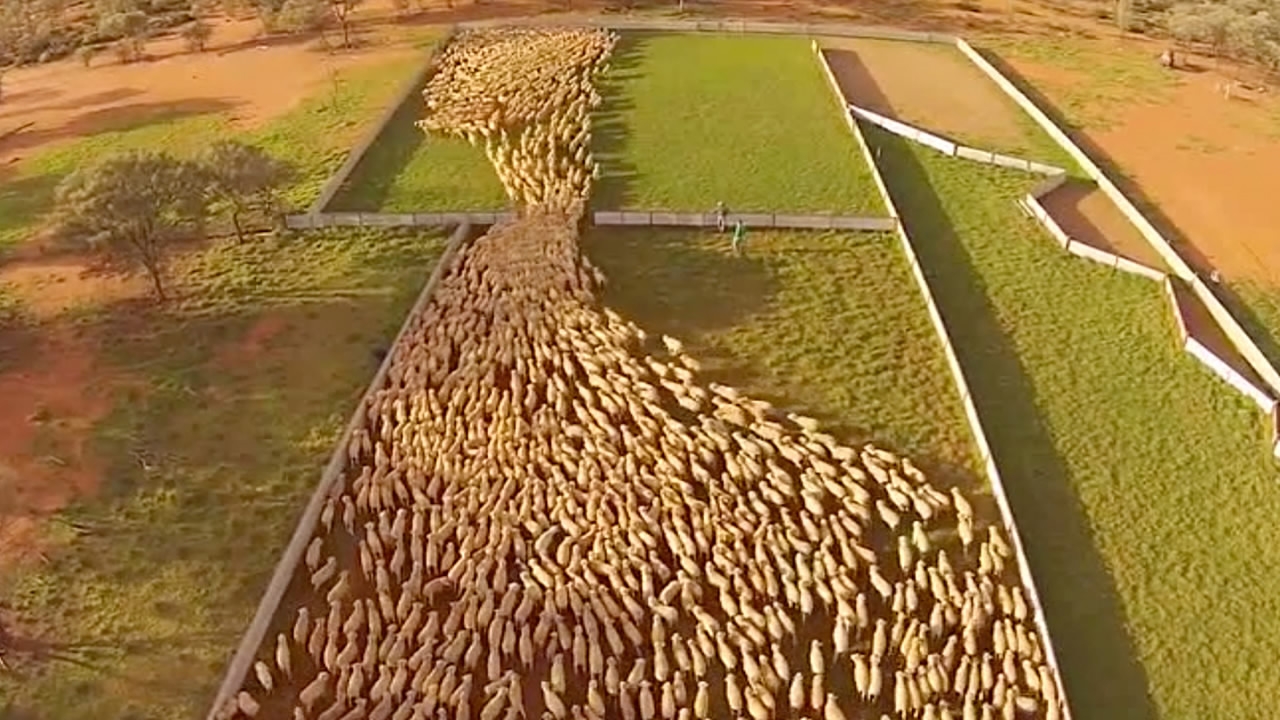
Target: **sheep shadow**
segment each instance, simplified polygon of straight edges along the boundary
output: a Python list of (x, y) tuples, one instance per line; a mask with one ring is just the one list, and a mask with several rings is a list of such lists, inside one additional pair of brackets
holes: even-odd
[(1086, 513), (1072, 485), (1070, 473), (1036, 405), (1034, 388), (1013, 344), (1001, 325), (976, 269), (925, 170), (904, 139), (868, 127), (867, 139), (877, 150), (887, 186), (899, 208), (952, 337), (961, 366), (968, 370), (967, 380), (1004, 479), (1007, 496), (1020, 527), (1028, 563), (1032, 567), (1073, 710), (1082, 717), (1111, 716), (1140, 720), (1158, 719), (1144, 668), (1137, 657), (1120, 598), (1092, 535)]
[(610, 70), (598, 79), (598, 89), (604, 102), (592, 115), (592, 154), (601, 167), (601, 175), (593, 188), (591, 206), (596, 209), (621, 208), (636, 174), (636, 167), (627, 160), (627, 141), (628, 137), (627, 114), (635, 105), (626, 95), (626, 85), (628, 81), (639, 76), (645, 38), (637, 33), (624, 33), (620, 37), (609, 59)]

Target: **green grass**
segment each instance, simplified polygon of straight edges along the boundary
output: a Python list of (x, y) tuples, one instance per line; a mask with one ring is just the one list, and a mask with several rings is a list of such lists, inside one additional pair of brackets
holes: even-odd
[(237, 132), (228, 119), (229, 108), (219, 103), (206, 103), (185, 107), (181, 105), (107, 129), (24, 159), (18, 166), (14, 177), (0, 186), (0, 252), (22, 241), (52, 208), (54, 191), (58, 183), (73, 170), (100, 160), (116, 152), (137, 149), (162, 150), (184, 155), (193, 153), (220, 139), (234, 137), (257, 144), (273, 155), (293, 164), (299, 173), (296, 182), (286, 191), (286, 199), (295, 206), (304, 206), (314, 199), (324, 181), (342, 162), (359, 133), (389, 101), (397, 86), (387, 78), (403, 77), (421, 62), (417, 57), (357, 68), (340, 75), (337, 82), (261, 128)]
[(841, 119), (839, 107), (806, 40), (798, 38), (630, 33), (622, 35), (600, 87), (605, 99), (593, 122), (594, 155), (602, 164), (602, 176), (594, 194), (594, 206), (604, 209), (628, 208), (709, 211), (718, 200), (742, 212), (828, 211), (866, 215), (885, 215), (870, 174), (847, 127)]
[[(110, 374), (129, 380), (96, 432), (95, 453), (106, 462), (100, 490), (51, 524), (49, 562), (3, 578), (2, 601), (18, 615), (23, 633), (40, 636), (47, 661), (39, 664), (11, 652), (6, 658), (20, 675), (0, 674), (0, 695), (20, 716), (64, 720), (87, 718), (169, 719), (198, 717), (206, 710), (232, 650), (245, 628), (340, 429), (377, 365), (371, 350), (389, 341), (445, 245), (441, 236), (338, 231), (287, 241), (218, 245), (178, 265), (178, 284), (189, 298), (168, 311), (137, 309), (100, 316), (90, 330), (104, 342), (102, 359)], [(240, 350), (246, 332), (265, 329), (260, 351)]]
[(1062, 254), (1011, 202), (1027, 182), (1014, 173), (943, 158), (871, 129), (868, 136), (882, 148), (886, 178), (913, 236), (948, 323), (1005, 479), (1042, 595), (1075, 716), (1085, 718), (1189, 718), (1208, 720), (1259, 716), (1258, 698), (1280, 696), (1280, 604), (1274, 589), (1280, 586), (1280, 498), (1262, 419), (1250, 403), (1180, 351), (1159, 285)]
[(461, 139), (429, 137), (413, 124), (425, 114), (422, 93), (412, 93), (367, 152), (329, 205), (329, 210), (340, 211), (427, 212), (493, 210), (505, 208), (510, 204), (501, 184), (484, 152)]
[(708, 378), (820, 419), (842, 438), (857, 444), (870, 440), (907, 453), (949, 480), (972, 484), (979, 473), (971, 438), (941, 350), (897, 240), (889, 235), (763, 232), (750, 235), (747, 258), (734, 258), (725, 238), (685, 231), (612, 230), (590, 232), (585, 245), (590, 257), (609, 277), (605, 302), (649, 331), (678, 336), (703, 365)]

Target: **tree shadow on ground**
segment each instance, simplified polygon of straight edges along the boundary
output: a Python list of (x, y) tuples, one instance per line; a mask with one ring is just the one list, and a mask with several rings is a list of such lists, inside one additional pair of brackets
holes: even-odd
[[(1212, 270), (1212, 264), (1167, 214), (1145, 194), (1138, 183), (1104, 150), (1025, 77), (992, 50), (974, 48), (1001, 72), (1078, 145), (1102, 170), (1149, 221), (1196, 273), (1205, 278)], [(1269, 327), (1265, 319), (1242, 298), (1241, 294), (1224, 284), (1209, 284), (1214, 294), (1219, 298), (1273, 364), (1280, 364), (1280, 327)]]
[(598, 79), (598, 88), (603, 100), (601, 106), (593, 113), (591, 138), (592, 154), (601, 167), (601, 175), (592, 189), (591, 206), (598, 209), (614, 209), (624, 207), (636, 169), (626, 158), (627, 134), (627, 112), (632, 109), (634, 103), (626, 97), (625, 86), (628, 81), (640, 75), (639, 66), (643, 57), (643, 46), (647, 39), (643, 33), (627, 33), (621, 35), (609, 59), (610, 70)]
[(899, 209), (949, 329), (1002, 475), (1035, 577), (1073, 711), (1080, 717), (1123, 717), (1130, 720), (1154, 720), (1158, 717), (1149, 690), (1149, 683), (1128, 632), (1121, 600), (1091, 533), (1086, 513), (1072, 486), (1070, 474), (1036, 405), (1035, 391), (1012, 342), (1001, 327), (982, 282), (926, 172), (904, 139), (869, 128), (866, 135), (878, 154), (887, 185)]

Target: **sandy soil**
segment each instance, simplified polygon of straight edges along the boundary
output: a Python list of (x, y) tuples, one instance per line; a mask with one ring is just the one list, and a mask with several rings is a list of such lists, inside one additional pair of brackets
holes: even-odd
[(353, 67), (384, 61), (411, 51), (395, 34), (384, 31), (381, 38), (365, 32), (366, 45), (347, 51), (326, 53), (316, 38), (259, 38), (259, 22), (251, 20), (224, 20), (217, 22), (209, 48), (205, 53), (188, 53), (179, 38), (159, 38), (146, 46), (152, 60), (123, 65), (103, 55), (87, 71), (74, 59), (16, 70), (6, 74), (4, 103), (0, 103), (0, 133), (33, 122), (33, 126), (0, 143), (0, 166), (73, 139), (130, 125), (154, 115), (222, 113), (239, 128), (252, 127), (283, 114), (333, 81), (334, 74)]
[[(1174, 231), (1172, 241), (1183, 240), (1178, 249), (1192, 264), (1205, 271), (1216, 266), (1226, 279), (1243, 278), (1280, 286), (1280, 243), (1275, 243), (1275, 229), (1280, 226), (1280, 206), (1271, 187), (1280, 164), (1280, 100), (1270, 95), (1245, 92), (1235, 99), (1226, 100), (1217, 89), (1224, 77), (1201, 60), (1203, 71), (1180, 73), (1182, 82), (1163, 99), (1137, 98), (1129, 105), (1113, 110), (1107, 128), (1083, 128), (1085, 139), (1124, 171), (1129, 181), (1121, 184), (1127, 193), (1136, 188), (1157, 206), (1163, 218), (1146, 213), (1154, 222)], [(1015, 59), (1010, 63), (1052, 101), (1083, 80), (1077, 74)]]
[(19, 367), (0, 375), (0, 476), (0, 569), (11, 563), (29, 559), (39, 548), (39, 521), (80, 495), (92, 492), (98, 485), (98, 466), (86, 448), (90, 427), (110, 410), (100, 369), (96, 367), (94, 346), (66, 328), (51, 328), (42, 334), (37, 347)]
[(1023, 147), (1028, 137), (1019, 123), (1018, 110), (988, 79), (952, 48), (894, 41), (841, 38), (822, 38), (821, 43), (828, 51), (829, 63), (847, 97), (861, 106), (971, 146), (996, 150)]
[(1070, 181), (1038, 200), (1069, 236), (1076, 240), (1167, 272), (1164, 262), (1117, 206), (1092, 183)]

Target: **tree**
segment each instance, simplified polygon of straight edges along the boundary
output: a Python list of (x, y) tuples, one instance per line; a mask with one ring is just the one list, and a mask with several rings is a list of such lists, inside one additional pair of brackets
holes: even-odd
[(256, 211), (266, 219), (278, 220), (281, 203), (280, 190), (293, 176), (292, 168), (284, 162), (272, 157), (261, 148), (236, 141), (221, 141), (210, 147), (199, 160), (208, 182), (212, 197), (227, 204), (238, 241), (244, 242), (244, 230), (242, 221), (246, 214)]
[(185, 26), (180, 32), (186, 43), (189, 50), (196, 52), (204, 52), (208, 41), (212, 34), (212, 26), (203, 20), (198, 18), (193, 22)]
[(1116, 0), (1115, 19), (1118, 28), (1123, 32), (1129, 30), (1133, 4), (1133, 0)]
[(91, 249), (100, 252), (110, 265), (131, 269), (141, 266), (149, 274), (157, 299), (166, 300), (165, 278), (166, 258), (171, 245), (202, 226), (208, 208), (207, 179), (196, 163), (176, 159), (166, 154), (149, 151), (135, 151), (113, 157), (97, 165), (75, 171), (58, 186), (55, 197), (58, 218), (57, 234), (68, 240), (85, 244)]
[(363, 0), (328, 0), (330, 14), (339, 26), (342, 34), (342, 47), (346, 48), (351, 46), (350, 33), (351, 15), (358, 6), (362, 4)]
[(114, 11), (101, 16), (99, 22), (100, 31), (104, 34), (119, 38), (116, 50), (121, 62), (129, 62), (141, 59), (149, 30), (147, 15), (140, 9)]
[(320, 32), (322, 41), (324, 41), (323, 29), (329, 17), (326, 5), (326, 0), (285, 0), (277, 12), (277, 21), (280, 27), (293, 32), (309, 32), (316, 31)]

